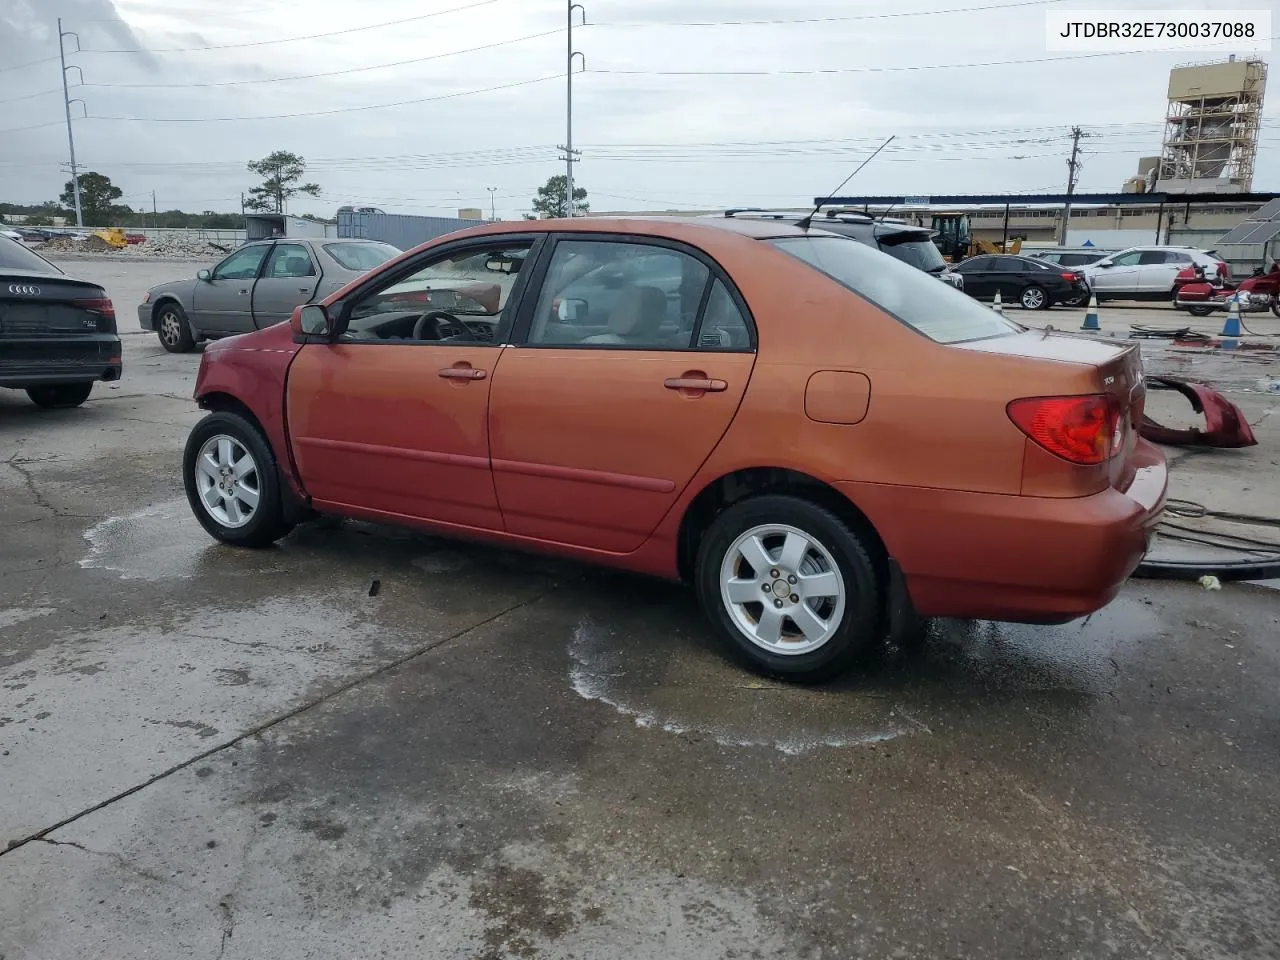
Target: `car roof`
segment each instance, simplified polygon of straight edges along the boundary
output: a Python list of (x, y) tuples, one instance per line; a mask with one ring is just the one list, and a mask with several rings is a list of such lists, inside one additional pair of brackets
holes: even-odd
[(713, 217), (646, 215), (566, 218), (529, 221), (504, 221), (473, 227), (448, 236), (472, 236), (520, 234), (547, 232), (625, 233), (660, 237), (686, 233), (690, 230), (721, 233), (726, 232), (759, 239), (821, 235), (835, 238), (839, 235), (821, 230), (816, 220), (812, 228), (806, 231), (792, 224), (771, 220), (759, 220)]

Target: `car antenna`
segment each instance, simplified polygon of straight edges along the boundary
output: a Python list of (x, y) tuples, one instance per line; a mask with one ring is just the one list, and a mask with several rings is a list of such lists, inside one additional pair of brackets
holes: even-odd
[(891, 203), (882, 213), (877, 221), (883, 223), (888, 214), (896, 205), (896, 203)]
[(796, 224), (800, 229), (807, 230), (811, 225), (812, 218), (818, 213), (822, 205), (820, 201), (836, 194), (865, 166), (894, 139), (896, 135), (891, 135), (868, 157), (825, 198), (821, 198), (810, 213)]

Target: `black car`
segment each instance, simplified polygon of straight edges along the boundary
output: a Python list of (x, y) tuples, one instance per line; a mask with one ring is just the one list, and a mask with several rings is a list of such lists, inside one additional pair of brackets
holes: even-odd
[(1074, 303), (1088, 297), (1089, 289), (1083, 273), (1028, 257), (1005, 255), (984, 255), (968, 259), (952, 268), (964, 277), (964, 291), (979, 300), (993, 300), (998, 290), (1003, 303), (1020, 303), (1025, 309), (1046, 309), (1056, 303)]
[[(960, 275), (951, 271), (932, 239), (932, 230), (903, 222), (854, 211), (832, 209), (815, 214), (810, 222), (813, 227), (845, 236), (877, 249), (937, 277), (953, 287), (964, 290), (964, 280)], [(724, 216), (779, 220), (794, 223), (806, 216), (792, 211), (775, 212), (753, 209), (729, 209)]]
[(19, 243), (0, 236), (0, 387), (24, 389), (32, 401), (43, 408), (77, 407), (87, 399), (95, 381), (118, 381), (122, 371), (122, 352), (113, 305), (105, 290), (96, 284), (67, 276), (61, 269)]

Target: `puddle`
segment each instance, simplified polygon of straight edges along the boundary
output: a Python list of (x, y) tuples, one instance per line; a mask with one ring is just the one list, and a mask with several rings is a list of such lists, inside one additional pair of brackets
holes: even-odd
[(0, 630), (26, 621), (54, 613), (55, 609), (51, 607), (39, 607), (27, 608), (16, 607), (12, 608), (0, 609)]
[(116, 572), (125, 580), (157, 581), (190, 578), (213, 571), (223, 575), (253, 575), (272, 571), (277, 554), (271, 551), (244, 551), (222, 546), (212, 539), (193, 516), (185, 497), (153, 505), (125, 516), (108, 518), (94, 525), (83, 534), (90, 548), (78, 564), (83, 568), (98, 568)]
[(637, 646), (621, 639), (615, 631), (588, 620), (577, 625), (568, 649), (572, 664), (569, 678), (573, 689), (582, 698), (602, 702), (642, 727), (711, 741), (725, 747), (773, 749), (790, 756), (822, 749), (837, 749), (888, 741), (914, 731), (929, 732), (889, 698), (843, 690), (832, 692), (763, 680), (677, 636), (669, 648), (657, 638)]

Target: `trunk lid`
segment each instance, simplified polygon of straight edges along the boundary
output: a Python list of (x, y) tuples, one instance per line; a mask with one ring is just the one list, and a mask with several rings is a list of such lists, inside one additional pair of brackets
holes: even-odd
[(107, 294), (99, 285), (61, 275), (0, 267), (0, 338), (43, 337), (49, 336), (62, 337), (114, 330), (114, 316), (106, 323), (103, 308), (86, 308), (86, 302), (107, 302)]
[(952, 345), (956, 348), (1014, 359), (1021, 358), (1036, 365), (1038, 381), (1043, 384), (1042, 396), (1102, 394), (1112, 399), (1118, 409), (1120, 427), (1123, 432), (1119, 450), (1104, 463), (1094, 466), (1079, 466), (1059, 460), (1064, 470), (1077, 474), (1076, 479), (1088, 486), (1087, 475), (1091, 474), (1101, 487), (1103, 481), (1122, 490), (1127, 489), (1134, 475), (1132, 456), (1138, 443), (1146, 396), (1139, 345), (1131, 342), (1119, 342), (1079, 335), (1031, 331), (1022, 334)]

